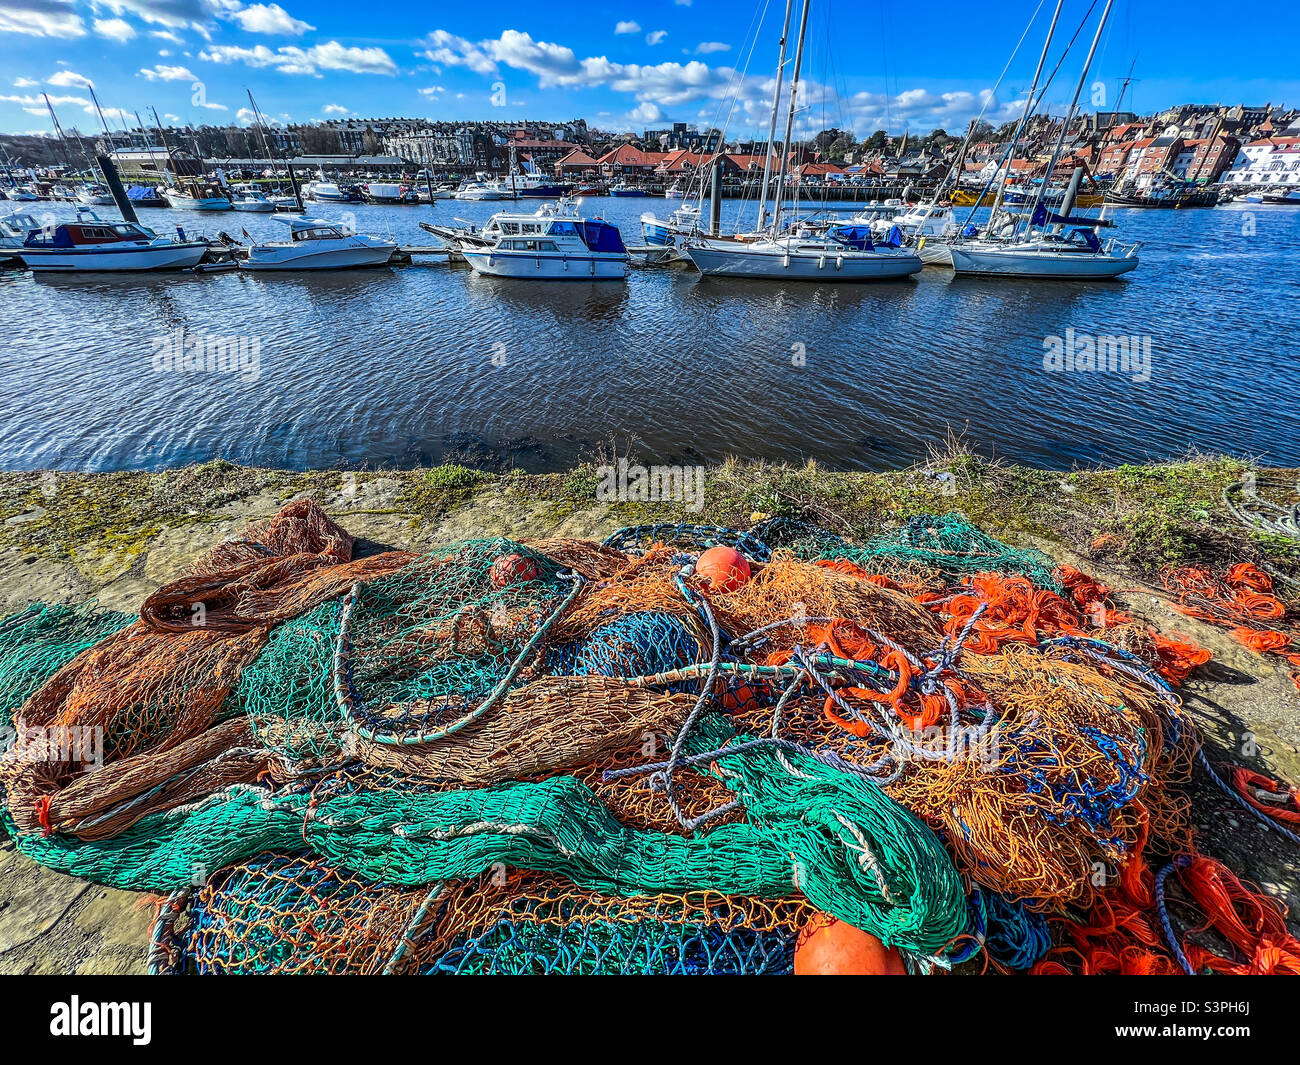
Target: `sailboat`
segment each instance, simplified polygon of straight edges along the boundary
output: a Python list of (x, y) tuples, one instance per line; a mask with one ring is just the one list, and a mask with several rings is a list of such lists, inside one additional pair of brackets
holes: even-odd
[[(1114, 239), (1102, 243), (1095, 230), (1109, 223), (1104, 219), (1071, 217), (1082, 171), (1077, 168), (1061, 202), (1061, 213), (1050, 213), (1043, 201), (1048, 185), (1046, 178), (1038, 188), (1031, 213), (998, 220), (1002, 194), (997, 197), (986, 233), (969, 238), (964, 235), (949, 244), (954, 274), (1032, 279), (1109, 279), (1137, 269), (1139, 243), (1124, 244)], [(1045, 175), (1051, 177), (1060, 158), (1067, 131), (1077, 113), (1078, 103), (1114, 0), (1107, 0)], [(1033, 107), (1034, 97), (1062, 6), (1059, 0), (1020, 124), (1011, 142), (1013, 148)]]
[(922, 259), (911, 249), (875, 246), (868, 227), (843, 226), (826, 229), (800, 223), (784, 231), (781, 227), (782, 206), (787, 180), (788, 147), (791, 143), (811, 0), (803, 0), (795, 53), (783, 144), (773, 196), (771, 224), (765, 225), (773, 154), (771, 149), (778, 115), (793, 1), (788, 0), (780, 46), (760, 204), (758, 233), (744, 237), (698, 238), (687, 241), (683, 250), (705, 276), (833, 282), (851, 282), (902, 278), (923, 270)]

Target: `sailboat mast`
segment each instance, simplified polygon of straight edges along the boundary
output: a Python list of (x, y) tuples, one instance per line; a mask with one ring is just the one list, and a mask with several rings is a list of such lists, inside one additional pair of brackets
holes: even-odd
[(772, 230), (774, 234), (779, 228), (786, 182), (787, 164), (793, 130), (794, 118), (796, 112), (802, 62), (809, 12), (810, 0), (804, 0), (802, 7), (799, 34), (797, 42), (791, 83), (786, 125), (776, 189), (774, 196)]
[(1003, 199), (1005, 187), (1015, 153), (1015, 146), (1026, 125), (1034, 104), (1035, 95), (1059, 18), (1064, 0), (1058, 0), (1031, 86), (1026, 98), (1026, 102), (1022, 117), (1013, 135), (1012, 141), (1006, 158), (988, 223), (990, 232)]
[(266, 135), (265, 128), (260, 111), (251, 92), (251, 88), (246, 90), (262, 142), (264, 150), (268, 163), (273, 166), (273, 161), (269, 147), (269, 143)]
[(1068, 129), (1076, 114), (1078, 102), (1090, 70), (1102, 34), (1114, 0), (1107, 0), (1082, 70), (1069, 108), (1063, 120), (1062, 128), (1046, 172), (1040, 185), (1030, 215), (1030, 226), (1034, 214), (1042, 202), (1061, 154)]
[(782, 89), (788, 37), (794, 4), (794, 0), (787, 0), (783, 28), (780, 41), (779, 53), (766, 149), (765, 160), (758, 214), (758, 230), (763, 231), (767, 216), (767, 201), (773, 154), (773, 145)]

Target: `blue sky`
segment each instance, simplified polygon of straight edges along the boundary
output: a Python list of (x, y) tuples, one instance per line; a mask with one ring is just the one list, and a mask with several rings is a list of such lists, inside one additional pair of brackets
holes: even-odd
[[(359, 4), (352, 0), (283, 0), (283, 4), (231, 0), (0, 0), (0, 131), (49, 131), (40, 92), (49, 92), (65, 126), (98, 129), (85, 86), (91, 81), (114, 126), (118, 115), (154, 107), (171, 122), (188, 123), (248, 122), (246, 87), (273, 120), (303, 122), (348, 115), (561, 120), (578, 117), (604, 129), (640, 129), (675, 121), (721, 125), (737, 95), (741, 103), (730, 114), (728, 135), (747, 136), (765, 128), (782, 0), (621, 0), (615, 3), (547, 4), (498, 0), (485, 4)], [(809, 35), (805, 128), (851, 127), (862, 137), (876, 128), (959, 131), (981, 109), (1038, 0), (1004, 0), (974, 22), (955, 22), (875, 0), (815, 0)], [(1185, 0), (1176, 10), (1149, 0), (1117, 0), (1091, 81), (1101, 80), (1113, 105), (1116, 84), (1136, 58), (1135, 83), (1125, 104), (1145, 112), (1183, 101), (1300, 104), (1300, 23), (1271, 8), (1263, 20), (1229, 14), (1218, 0)], [(1052, 4), (1048, 2), (986, 114), (996, 122), (1008, 116), (1029, 81)], [(1067, 60), (1048, 98), (1063, 110), (1082, 62), (1082, 44)], [(1090, 0), (1066, 0), (1058, 43), (1079, 23)], [(733, 87), (749, 63), (738, 94)]]

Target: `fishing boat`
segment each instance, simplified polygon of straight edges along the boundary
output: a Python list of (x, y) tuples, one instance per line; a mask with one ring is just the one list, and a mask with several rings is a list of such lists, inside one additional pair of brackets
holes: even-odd
[(1262, 202), (1266, 204), (1279, 205), (1300, 205), (1300, 189), (1278, 189), (1274, 191), (1265, 192), (1262, 197)]
[(690, 240), (701, 236), (705, 233), (701, 226), (701, 204), (684, 203), (663, 219), (652, 212), (643, 213), (640, 218), (645, 244), (665, 248), (681, 248)]
[(231, 200), (224, 190), (214, 183), (193, 182), (163, 189), (163, 195), (170, 207), (177, 209), (212, 211), (232, 210)]
[(1189, 207), (1208, 207), (1217, 205), (1219, 193), (1214, 186), (1196, 184), (1171, 175), (1164, 175), (1144, 189), (1128, 182), (1116, 186), (1105, 194), (1104, 205), (1109, 206), (1155, 209), (1177, 209)]
[(289, 240), (254, 244), (247, 248), (240, 262), (241, 267), (248, 270), (283, 271), (341, 269), (384, 265), (397, 249), (396, 243), (371, 236), (347, 233), (340, 224), (320, 219), (276, 215), (274, 220), (290, 226)]
[(208, 242), (201, 240), (188, 240), (159, 237), (151, 230), (134, 223), (104, 221), (87, 208), (78, 208), (77, 221), (30, 231), (16, 252), (26, 266), (36, 272), (130, 272), (186, 269), (196, 266), (208, 251)]
[[(766, 153), (756, 234), (719, 238), (698, 237), (685, 241), (684, 252), (705, 276), (821, 282), (858, 282), (903, 278), (923, 270), (923, 263), (913, 250), (896, 247), (876, 247), (867, 226), (816, 227), (802, 222), (784, 230), (781, 225), (784, 197), (789, 178), (788, 151)], [(800, 80), (811, 0), (803, 0), (794, 58), (783, 146), (791, 144), (800, 86)], [(778, 58), (767, 143), (774, 144), (786, 63), (786, 51), (795, 0), (787, 0)], [(778, 166), (771, 198), (771, 218), (768, 222), (768, 198), (774, 155)]]
[(683, 186), (679, 180), (667, 189), (664, 195), (665, 199), (683, 199), (687, 193), (687, 189)]
[(559, 280), (623, 280), (628, 270), (627, 252), (618, 228), (604, 219), (579, 215), (577, 201), (566, 198), (554, 204), (546, 204), (533, 213), (501, 212), (493, 216), (480, 233), (469, 232), (457, 235), (453, 242), (476, 273), (505, 278)]
[(647, 197), (649, 194), (647, 190), (630, 184), (625, 182), (621, 182), (610, 187), (609, 191), (609, 195), (613, 197), (622, 197), (626, 198), (641, 197)]
[(7, 191), (7, 198), (17, 202), (34, 202), (39, 201), (43, 198), (35, 190), (31, 185), (25, 186), (15, 186)]

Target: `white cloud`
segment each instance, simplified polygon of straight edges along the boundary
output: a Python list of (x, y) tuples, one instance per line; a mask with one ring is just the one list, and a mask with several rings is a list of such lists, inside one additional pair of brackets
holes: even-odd
[(675, 4), (678, 6), (690, 7), (692, 4), (692, 0), (675, 0)]
[(648, 101), (643, 103), (628, 113), (627, 118), (630, 123), (637, 124), (653, 123), (659, 121), (663, 114), (660, 108), (656, 105)]
[(701, 42), (695, 49), (696, 54), (710, 54), (731, 51), (731, 45), (723, 42), (707, 41), (709, 42)]
[(237, 122), (244, 125), (249, 125), (255, 122), (256, 118), (255, 112), (250, 108), (240, 108), (236, 113), (235, 117)]
[(36, 87), (39, 83), (37, 80), (23, 77), (20, 77), (13, 82), (14, 87), (21, 88)]
[(659, 45), (668, 35), (667, 31), (663, 30), (650, 31), (646, 36), (646, 43), (651, 46)]
[(78, 73), (68, 70), (55, 72), (48, 80), (49, 85), (66, 88), (71, 87), (87, 88), (92, 84), (90, 79)]
[(210, 110), (223, 111), (227, 111), (230, 109), (227, 106), (216, 102), (208, 101), (197, 102), (197, 106), (199, 106)]
[(101, 20), (99, 19), (94, 20), (94, 28), (96, 35), (123, 43), (136, 37), (136, 30), (124, 20), (119, 18)]
[(257, 45), (252, 48), (228, 45), (214, 45), (200, 52), (200, 58), (213, 63), (226, 64), (240, 63), (253, 68), (273, 67), (281, 73), (318, 76), (321, 69), (356, 73), (381, 74), (393, 75), (397, 73), (397, 66), (387, 52), (378, 47), (346, 47), (334, 40), (305, 49), (295, 46), (283, 46), (274, 51), (263, 45)]
[[(734, 90), (732, 68), (711, 65), (699, 59), (645, 65), (617, 63), (604, 56), (582, 58), (563, 45), (535, 40), (527, 33), (507, 29), (496, 39), (470, 41), (438, 29), (428, 36), (426, 57), (441, 65), (464, 67), (486, 76), (498, 76), (502, 66), (533, 74), (541, 88), (601, 88), (633, 97), (636, 107), (626, 118), (633, 121), (655, 122), (647, 105), (653, 105), (660, 119), (666, 112), (701, 102), (723, 100)], [(905, 128), (928, 131), (940, 126), (959, 134), (982, 107), (990, 91), (942, 93), (913, 88), (893, 96), (866, 93), (843, 97), (832, 87), (804, 79), (801, 97), (805, 116), (840, 115), (839, 123), (865, 137), (879, 127), (900, 133)], [(774, 85), (771, 78), (745, 79), (739, 120), (756, 130), (765, 126)], [(1003, 113), (1015, 105), (992, 102), (984, 117), (995, 124), (1004, 120)], [(809, 116), (801, 126), (800, 136), (808, 135), (802, 126), (815, 121)], [(711, 41), (699, 47), (706, 54)], [(712, 121), (711, 113), (700, 120)]]
[(149, 36), (159, 39), (167, 40), (179, 45), (184, 44), (184, 39), (174, 32), (170, 30), (149, 31)]
[(139, 75), (143, 76), (150, 81), (160, 80), (165, 81), (182, 81), (193, 82), (197, 80), (196, 76), (184, 66), (172, 66), (159, 64), (152, 68), (144, 68), (139, 71)]
[(438, 85), (419, 88), (418, 91), (421, 95), (430, 96), (446, 92), (445, 87)]
[(349, 109), (341, 105), (335, 104), (327, 104), (322, 109), (323, 113), (329, 115), (345, 115), (350, 113)]
[(635, 21), (627, 20), (629, 21), (620, 21), (616, 24), (614, 32), (616, 35), (629, 34), (636, 34), (641, 32), (641, 26)]
[(166, 120), (172, 123), (178, 123), (180, 120), (179, 116), (171, 113), (165, 113), (163, 116)]
[(49, 37), (67, 39), (82, 37), (86, 34), (85, 22), (73, 9), (73, 0), (6, 0), (0, 8), (0, 33), (14, 33), (38, 37)]
[(293, 17), (279, 5), (275, 3), (266, 4), (258, 3), (233, 12), (231, 16), (246, 32), (273, 35), (284, 35), (299, 36), (316, 28), (305, 21)]

